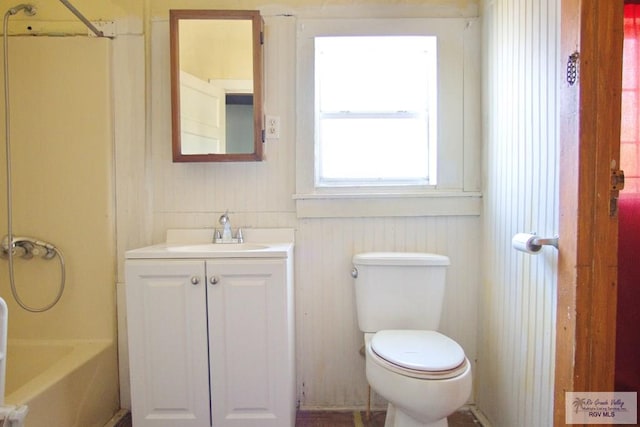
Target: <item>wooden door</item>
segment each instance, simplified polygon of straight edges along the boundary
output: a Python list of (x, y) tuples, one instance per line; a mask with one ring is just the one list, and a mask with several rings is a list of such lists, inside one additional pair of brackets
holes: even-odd
[(566, 64), (572, 53), (579, 53), (577, 80), (573, 85), (563, 79), (560, 92), (560, 242), (557, 309), (554, 426), (565, 425), (565, 391), (614, 391), (616, 306), (617, 302), (617, 219), (611, 186), (611, 173), (618, 168), (619, 158), (623, 25), (623, 0), (561, 0), (561, 63)]

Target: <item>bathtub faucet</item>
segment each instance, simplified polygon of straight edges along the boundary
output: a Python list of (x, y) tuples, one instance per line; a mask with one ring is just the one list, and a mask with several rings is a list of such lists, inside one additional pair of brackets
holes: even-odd
[(54, 258), (56, 255), (56, 247), (50, 243), (31, 237), (13, 237), (11, 245), (9, 242), (9, 236), (4, 236), (0, 245), (0, 257), (4, 258), (8, 258), (10, 250), (14, 257), (20, 257), (24, 259), (30, 259), (36, 256), (38, 256), (48, 260)]

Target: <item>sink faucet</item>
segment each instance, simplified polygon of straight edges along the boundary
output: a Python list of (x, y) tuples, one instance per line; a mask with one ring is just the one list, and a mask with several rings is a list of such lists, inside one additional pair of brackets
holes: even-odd
[(232, 233), (230, 220), (228, 214), (228, 210), (226, 210), (224, 214), (220, 216), (219, 221), (219, 222), (223, 227), (222, 238), (222, 242), (225, 243), (230, 243), (232, 240)]
[(224, 214), (219, 217), (219, 223), (223, 226), (223, 230), (221, 236), (219, 231), (216, 231), (214, 238), (214, 243), (243, 243), (243, 237), (242, 230), (238, 227), (236, 238), (233, 238), (231, 225), (227, 209)]

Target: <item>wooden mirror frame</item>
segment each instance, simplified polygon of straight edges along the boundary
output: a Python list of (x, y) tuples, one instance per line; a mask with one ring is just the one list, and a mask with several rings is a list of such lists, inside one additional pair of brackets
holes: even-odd
[[(186, 9), (182, 10), (170, 10), (170, 58), (172, 129), (172, 149), (174, 162), (226, 162), (259, 161), (263, 160), (263, 144), (264, 140), (263, 111), (263, 21), (259, 11), (245, 10), (203, 10)], [(179, 21), (188, 19), (205, 20), (250, 20), (252, 24), (253, 68), (253, 125), (254, 151), (250, 153), (212, 154), (183, 154), (181, 148), (180, 92), (179, 35)]]

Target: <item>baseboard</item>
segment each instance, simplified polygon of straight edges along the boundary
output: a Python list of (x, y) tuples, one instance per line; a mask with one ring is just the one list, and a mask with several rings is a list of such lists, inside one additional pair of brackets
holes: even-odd
[(127, 419), (130, 415), (130, 411), (127, 409), (121, 409), (103, 426), (106, 427), (119, 427), (120, 423), (124, 420)]
[(492, 426), (487, 417), (478, 409), (476, 405), (468, 405), (466, 409), (470, 410), (475, 417), (481, 424), (482, 427), (492, 427)]

